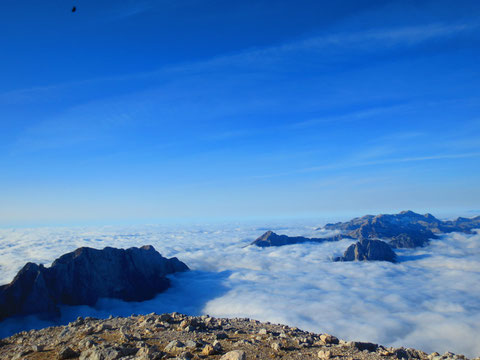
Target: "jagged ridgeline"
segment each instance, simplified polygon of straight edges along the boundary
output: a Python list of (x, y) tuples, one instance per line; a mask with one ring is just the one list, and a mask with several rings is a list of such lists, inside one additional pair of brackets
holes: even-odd
[(442, 221), (429, 214), (422, 215), (411, 211), (403, 211), (398, 214), (392, 214), (368, 215), (353, 219), (347, 222), (340, 222), (326, 225), (320, 229), (341, 231), (341, 233), (334, 236), (318, 238), (308, 238), (300, 236), (291, 237), (286, 235), (279, 235), (269, 230), (251, 244), (260, 247), (280, 246), (305, 243), (309, 242), (318, 243), (330, 241), (338, 241), (344, 239), (359, 239), (357, 243), (350, 246), (345, 252), (343, 257), (335, 258), (338, 261), (373, 260), (381, 260), (395, 262), (396, 256), (391, 248), (413, 248), (427, 245), (430, 239), (437, 239), (439, 234), (457, 232), (471, 233), (472, 229), (480, 228), (480, 216), (469, 218), (460, 217), (451, 221)]
[(280, 324), (263, 323), (246, 318), (221, 319), (208, 316), (194, 317), (175, 313), (158, 315), (153, 313), (148, 315), (132, 316), (127, 318), (113, 317), (109, 319), (79, 318), (67, 325), (20, 333), (1, 341), (0, 348), (0, 359), (70, 359), (91, 360), (95, 359), (150, 360), (170, 359), (187, 360), (213, 359), (222, 360), (283, 359), (299, 360), (310, 359), (327, 360), (331, 359), (384, 360), (466, 360), (464, 356), (446, 352), (442, 357), (437, 353), (428, 354), (420, 350), (388, 347), (369, 342), (345, 341), (329, 334), (317, 334)]
[(119, 249), (107, 247), (102, 250), (98, 250), (86, 247), (82, 247), (55, 260), (50, 268), (28, 262), (19, 272), (11, 283), (0, 287), (0, 320), (12, 316), (20, 316), (34, 314), (50, 319), (60, 315), (59, 305), (95, 305), (99, 298), (115, 298), (127, 301), (141, 301), (151, 299), (157, 294), (167, 289), (171, 285), (166, 275), (189, 270), (188, 266), (176, 258), (167, 259), (162, 256), (151, 246), (144, 246), (140, 248)]

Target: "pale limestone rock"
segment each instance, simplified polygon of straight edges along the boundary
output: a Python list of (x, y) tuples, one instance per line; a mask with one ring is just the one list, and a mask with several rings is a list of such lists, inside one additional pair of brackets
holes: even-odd
[(246, 360), (246, 355), (244, 351), (240, 350), (235, 350), (227, 353), (220, 358), (220, 360)]
[(317, 355), (318, 355), (319, 358), (325, 360), (329, 359), (333, 356), (332, 355), (331, 351), (327, 350), (320, 350)]
[(203, 349), (201, 353), (206, 356), (213, 355), (215, 352), (214, 346), (207, 344)]

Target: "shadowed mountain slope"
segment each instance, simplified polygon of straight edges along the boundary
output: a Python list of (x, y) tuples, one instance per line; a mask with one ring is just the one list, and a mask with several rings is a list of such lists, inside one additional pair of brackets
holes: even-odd
[(0, 287), (0, 320), (11, 316), (20, 315), (37, 314), (47, 318), (51, 318), (59, 315), (59, 305), (94, 305), (99, 298), (116, 298), (128, 301), (141, 301), (153, 298), (156, 294), (165, 290), (169, 287), (170, 283), (166, 275), (181, 271), (189, 270), (187, 266), (176, 258), (167, 259), (163, 257), (151, 246), (144, 246), (140, 248), (119, 249), (108, 247), (100, 250), (84, 247), (62, 256), (53, 262), (52, 266), (48, 268), (32, 263), (27, 263), (19, 272), (11, 283)]

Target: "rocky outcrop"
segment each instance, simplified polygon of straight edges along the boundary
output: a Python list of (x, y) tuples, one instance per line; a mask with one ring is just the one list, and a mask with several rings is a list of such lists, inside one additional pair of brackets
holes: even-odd
[(393, 348), (367, 342), (345, 341), (328, 334), (317, 334), (278, 324), (264, 323), (246, 318), (228, 319), (213, 318), (207, 315), (194, 317), (174, 313), (161, 315), (153, 314), (132, 316), (125, 318), (118, 317), (102, 320), (91, 318), (80, 318), (65, 326), (59, 326), (19, 333), (1, 341), (0, 348), (0, 360), (37, 359), (35, 360), (77, 358), (81, 360), (93, 359), (156, 360), (164, 359), (193, 360), (206, 359), (219, 360), (272, 359), (325, 359), (390, 360), (408, 359), (429, 360), (465, 360), (465, 356), (446, 353), (442, 356), (437, 353), (428, 354), (422, 351), (409, 348)]
[(188, 267), (176, 258), (167, 259), (163, 257), (151, 246), (144, 246), (140, 248), (119, 249), (108, 247), (102, 250), (98, 250), (86, 247), (80, 248), (57, 259), (49, 268), (32, 263), (27, 263), (19, 272), (11, 283), (0, 287), (0, 320), (10, 316), (36, 314), (46, 318), (51, 318), (59, 315), (59, 305), (94, 305), (99, 298), (116, 298), (128, 301), (141, 301), (153, 298), (156, 294), (165, 290), (170, 286), (166, 275), (181, 271), (187, 271)]
[(480, 216), (471, 219), (461, 218), (451, 221), (443, 221), (436, 218), (430, 214), (421, 215), (410, 211), (403, 211), (398, 214), (392, 214), (368, 215), (345, 222), (341, 222), (333, 224), (327, 224), (324, 228), (328, 230), (342, 230), (345, 236), (358, 239), (381, 239), (387, 241), (393, 248), (412, 248), (426, 245), (430, 239), (434, 239), (438, 238), (437, 234), (453, 232), (457, 231), (462, 232), (471, 233), (472, 229), (480, 228)]
[(349, 246), (342, 257), (335, 258), (335, 261), (383, 261), (396, 262), (396, 254), (388, 244), (382, 241), (378, 240), (362, 240), (358, 242)]
[(286, 245), (299, 244), (309, 242), (314, 242), (337, 241), (346, 237), (342, 236), (336, 236), (324, 238), (308, 238), (300, 236), (295, 237), (291, 237), (286, 235), (279, 235), (271, 231), (268, 231), (251, 243), (251, 245), (262, 247), (281, 246)]

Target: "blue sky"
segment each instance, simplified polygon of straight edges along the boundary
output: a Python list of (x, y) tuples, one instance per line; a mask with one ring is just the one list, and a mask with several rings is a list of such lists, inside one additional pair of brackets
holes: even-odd
[(36, 1), (1, 0), (0, 5), (0, 200), (0, 225), (153, 222), (172, 218), (312, 216), (390, 211), (406, 209), (436, 213), (479, 211), (480, 203), (480, 1), (218, 1), (204, 0), (168, 1)]

